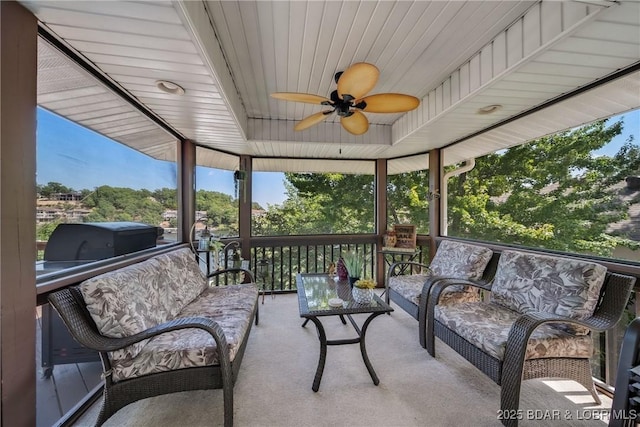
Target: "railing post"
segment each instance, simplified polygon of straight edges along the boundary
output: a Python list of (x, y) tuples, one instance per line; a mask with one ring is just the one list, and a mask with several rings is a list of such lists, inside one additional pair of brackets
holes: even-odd
[(195, 179), (196, 149), (195, 145), (191, 140), (186, 140), (182, 142), (178, 141), (178, 177), (179, 181), (177, 189), (177, 194), (179, 206), (178, 213), (178, 237), (179, 241), (186, 243), (190, 242), (195, 237), (191, 235), (191, 229), (192, 225), (195, 220)]
[(243, 155), (240, 158), (240, 169), (245, 172), (246, 175), (242, 190), (239, 195), (239, 236), (241, 248), (241, 257), (244, 259), (251, 260), (251, 227), (252, 183), (252, 160), (251, 156)]
[(384, 255), (380, 253), (377, 249), (382, 247), (382, 237), (387, 228), (387, 159), (376, 159), (375, 189), (376, 225), (376, 241), (372, 250), (372, 256), (374, 253), (378, 255), (372, 258), (375, 262), (377, 284), (378, 288), (384, 286), (385, 272), (385, 268)]
[(429, 201), (429, 234), (432, 238), (430, 242), (430, 253), (434, 254), (436, 249), (435, 242), (435, 238), (441, 236), (441, 223), (443, 215), (441, 208), (440, 197), (446, 197), (446, 194), (440, 194), (441, 183), (443, 175), (443, 167), (441, 157), (441, 151), (438, 149), (434, 149), (429, 152), (429, 194), (435, 195)]

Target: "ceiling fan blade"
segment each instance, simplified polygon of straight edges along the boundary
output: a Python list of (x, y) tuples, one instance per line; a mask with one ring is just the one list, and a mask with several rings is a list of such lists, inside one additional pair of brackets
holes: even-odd
[(345, 130), (352, 134), (357, 135), (363, 134), (368, 131), (369, 123), (367, 117), (362, 113), (358, 111), (353, 111), (353, 115), (346, 117), (341, 117), (341, 123)]
[(355, 102), (355, 106), (358, 107), (358, 103), (365, 101), (366, 105), (363, 109), (363, 111), (374, 113), (394, 113), (410, 111), (418, 107), (420, 103), (418, 98), (408, 95), (393, 93), (385, 93), (368, 96)]
[(307, 117), (302, 120), (295, 125), (294, 130), (299, 131), (306, 129), (314, 125), (319, 123), (327, 118), (334, 110), (326, 110), (314, 114)]
[(272, 93), (271, 97), (284, 100), (290, 101), (307, 103), (316, 104), (321, 104), (324, 102), (329, 102), (328, 98), (316, 95), (310, 94), (302, 93), (280, 92), (282, 93)]
[(357, 99), (362, 97), (371, 90), (376, 84), (378, 80), (379, 74), (378, 68), (371, 64), (365, 63), (355, 63), (342, 73), (337, 83), (337, 90), (340, 97), (344, 100), (344, 95), (351, 95), (352, 99)]

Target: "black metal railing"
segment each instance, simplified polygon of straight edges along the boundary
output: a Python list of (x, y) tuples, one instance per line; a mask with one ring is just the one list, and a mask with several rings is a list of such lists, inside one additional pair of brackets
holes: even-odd
[(256, 280), (263, 285), (263, 289), (274, 292), (296, 290), (296, 274), (301, 273), (316, 273), (327, 272), (331, 264), (336, 263), (341, 255), (349, 250), (365, 256), (365, 275), (375, 278), (375, 245), (366, 243), (350, 244), (339, 244), (309, 245), (265, 246), (252, 248), (251, 265), (256, 266)]
[[(364, 256), (365, 262), (365, 276), (372, 278), (380, 283), (384, 283), (384, 277), (378, 277), (378, 264), (381, 259), (378, 255), (379, 248), (376, 242), (375, 236), (319, 236), (317, 242), (312, 235), (301, 240), (300, 235), (292, 238), (282, 237), (277, 239), (269, 238), (252, 238), (250, 266), (256, 277), (258, 283), (264, 292), (288, 292), (296, 289), (296, 274), (301, 273), (319, 273), (328, 271), (330, 264), (336, 263), (341, 255), (349, 251), (353, 251)], [(397, 254), (394, 259), (407, 258), (412, 255), (416, 261), (425, 262), (429, 257), (428, 246), (419, 246), (419, 251), (414, 255)]]

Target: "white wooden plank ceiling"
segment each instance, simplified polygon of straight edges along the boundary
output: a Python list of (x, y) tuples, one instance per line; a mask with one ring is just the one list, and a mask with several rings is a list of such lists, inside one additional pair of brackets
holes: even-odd
[[(602, 2), (602, 7), (574, 1), (216, 1), (177, 2), (23, 1), (47, 29), (174, 130), (197, 144), (227, 152), (225, 156), (199, 156), (199, 160), (234, 170), (239, 153), (268, 158), (287, 157), (286, 161), (263, 160), (260, 167), (293, 170), (308, 168), (307, 158), (360, 159), (392, 158), (419, 154), (464, 138), (640, 61), (640, 3), (634, 1)], [(419, 108), (406, 114), (366, 114), (372, 126), (364, 136), (351, 136), (333, 119), (301, 132), (293, 132), (294, 122), (323, 109), (319, 106), (274, 100), (268, 95), (273, 92), (301, 92), (328, 96), (335, 87), (334, 74), (361, 60), (372, 63), (380, 69), (380, 78), (372, 93), (394, 92), (411, 94), (423, 100)], [(52, 72), (42, 76), (42, 85), (57, 96), (39, 93), (39, 102), (48, 108), (151, 155), (170, 158), (154, 145), (152, 133), (139, 139), (126, 131), (156, 132), (160, 129), (137, 122), (131, 110), (122, 113), (117, 99), (110, 99), (103, 86), (85, 83), (70, 86)], [(609, 91), (603, 89), (586, 103), (577, 99), (562, 101), (563, 116), (537, 113), (525, 117), (526, 126), (514, 126), (485, 134), (480, 151), (468, 142), (447, 150), (446, 162), (455, 162), (483, 151), (504, 148), (548, 133), (550, 120), (559, 130), (640, 107), (640, 93), (631, 91), (619, 102), (613, 102), (620, 93), (620, 83)], [(394, 173), (424, 167), (425, 155), (395, 162)], [(171, 80), (186, 89), (183, 97), (159, 92), (156, 80)], [(503, 107), (492, 114), (477, 114), (479, 108), (496, 103)], [(636, 88), (637, 72), (621, 86)], [(83, 105), (87, 98), (98, 104), (91, 112)]]
[(176, 139), (149, 119), (133, 106), (116, 95), (106, 87), (101, 85), (47, 43), (40, 39), (38, 43), (38, 104), (42, 107), (70, 120), (127, 145), (131, 145), (128, 141), (133, 141), (137, 150), (156, 158), (172, 161), (176, 160), (177, 148)]

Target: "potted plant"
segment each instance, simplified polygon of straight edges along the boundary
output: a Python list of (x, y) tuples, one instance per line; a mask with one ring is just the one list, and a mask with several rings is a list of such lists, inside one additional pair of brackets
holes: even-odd
[(373, 290), (376, 286), (376, 283), (371, 279), (360, 279), (355, 282), (352, 291), (352, 296), (354, 301), (360, 304), (371, 304), (373, 297)]
[(348, 272), (350, 285), (353, 286), (354, 282), (360, 278), (363, 271), (365, 260), (363, 254), (360, 254), (354, 251), (348, 251), (342, 256), (344, 264)]

